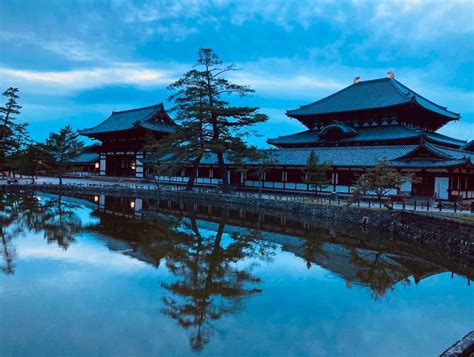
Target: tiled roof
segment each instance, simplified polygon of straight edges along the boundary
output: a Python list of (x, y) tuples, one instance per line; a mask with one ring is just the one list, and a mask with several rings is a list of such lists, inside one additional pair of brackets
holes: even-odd
[(471, 140), (469, 141), (463, 145), (460, 149), (465, 150), (467, 150), (472, 151), (474, 148), (474, 140)]
[(149, 130), (168, 133), (174, 131), (174, 125), (171, 121), (167, 122), (159, 121), (152, 121), (158, 113), (164, 110), (163, 103), (146, 107), (123, 111), (114, 112), (104, 121), (95, 127), (88, 129), (80, 130), (79, 133), (83, 135), (90, 135), (111, 132), (129, 130), (135, 127), (142, 127)]
[(306, 105), (294, 110), (287, 110), (288, 116), (304, 116), (363, 110), (369, 109), (384, 108), (413, 102), (428, 110), (451, 119), (459, 119), (460, 115), (434, 103), (425, 98), (394, 79), (388, 78), (382, 78), (373, 80), (363, 81), (349, 86), (331, 95), (313, 103)]
[[(395, 126), (385, 126), (362, 128), (357, 128), (358, 135), (348, 138), (343, 138), (338, 142), (345, 143), (371, 141), (390, 140), (410, 138), (419, 136), (420, 132), (415, 129), (400, 125)], [(318, 135), (320, 133), (316, 130), (307, 130), (302, 132), (286, 136), (282, 136), (274, 139), (269, 139), (267, 142), (274, 145), (303, 144), (320, 144), (326, 142), (326, 140)]]
[(429, 145), (440, 152), (453, 158), (460, 159), (468, 159), (474, 162), (474, 152), (466, 151), (461, 149), (457, 149), (449, 148), (443, 146), (431, 144), (427, 144)]
[[(279, 149), (271, 150), (274, 154), (272, 161), (278, 166), (305, 166), (311, 151), (317, 153), (320, 162), (330, 162), (333, 166), (342, 167), (372, 167), (377, 165), (379, 161), (384, 159), (389, 161), (389, 165), (395, 167), (406, 167), (419, 168), (428, 167), (437, 168), (457, 166), (465, 164), (469, 162), (474, 162), (474, 153), (464, 152), (460, 150), (452, 149), (448, 149), (440, 146), (423, 143), (419, 145), (379, 146), (358, 146), (350, 147), (350, 151), (345, 147), (327, 147), (307, 148)], [(431, 149), (443, 154), (432, 158), (409, 158), (409, 154), (423, 146), (430, 145)], [(210, 153), (204, 156), (201, 161), (201, 165), (217, 165), (217, 159), (215, 155)], [(157, 161), (149, 157), (144, 162), (152, 162)], [(225, 163), (232, 164), (227, 159)], [(253, 165), (250, 161), (248, 164)]]
[(392, 160), (407, 154), (411, 151), (416, 148), (416, 145), (406, 145), (402, 146), (365, 146), (351, 147), (349, 152), (347, 147), (323, 147), (308, 149), (285, 149), (275, 150), (276, 160), (280, 165), (297, 166), (305, 166), (312, 150), (318, 155), (320, 162), (330, 162), (333, 166), (356, 167), (368, 167), (376, 165), (382, 159)]
[(431, 132), (425, 131), (424, 134), (430, 139), (435, 142), (448, 144), (451, 145), (456, 146), (460, 148), (466, 145), (466, 141), (449, 137), (435, 132)]
[[(466, 144), (465, 141), (449, 137), (433, 132), (413, 128), (403, 125), (396, 125), (394, 126), (384, 126), (361, 128), (357, 129), (358, 135), (352, 137), (344, 138), (338, 141), (340, 143), (351, 143), (377, 141), (385, 141), (415, 138), (423, 135), (427, 137), (428, 141), (436, 143), (450, 145), (460, 147)], [(323, 144), (327, 142), (324, 138), (320, 137), (318, 130), (307, 130), (302, 132), (290, 135), (267, 140), (268, 143), (276, 146), (283, 145), (313, 145)]]
[(391, 167), (404, 168), (441, 168), (454, 167), (461, 166), (467, 163), (467, 160), (461, 159), (432, 160), (423, 160), (417, 159), (415, 160), (394, 160), (389, 163)]
[(79, 156), (71, 161), (71, 162), (76, 163), (86, 163), (97, 162), (99, 159), (99, 154), (92, 152), (94, 153), (84, 153)]

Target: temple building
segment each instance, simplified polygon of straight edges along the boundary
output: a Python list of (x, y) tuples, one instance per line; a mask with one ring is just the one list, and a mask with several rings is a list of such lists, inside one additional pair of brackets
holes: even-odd
[(460, 115), (425, 98), (407, 87), (395, 79), (392, 71), (388, 77), (374, 80), (361, 81), (356, 77), (353, 84), (329, 96), (315, 102), (287, 112), (288, 116), (301, 122), (309, 129), (298, 133), (268, 140), (268, 143), (280, 148), (284, 157), (293, 156), (301, 161), (308, 150), (314, 150), (319, 156), (319, 160), (330, 162), (333, 167), (332, 173), (333, 191), (340, 192), (350, 192), (354, 183), (365, 169), (375, 166), (382, 159), (387, 160), (390, 166), (402, 172), (414, 173), (421, 178), (421, 182), (413, 185), (406, 183), (400, 190), (414, 196), (436, 196), (441, 199), (448, 199), (460, 195), (464, 198), (474, 198), (474, 175), (473, 171), (474, 151), (474, 143), (448, 137), (435, 132), (449, 122), (460, 119)]
[[(419, 183), (405, 183), (402, 187), (391, 190), (390, 195), (436, 197), (443, 200), (452, 200), (460, 196), (465, 199), (474, 199), (474, 142), (461, 140), (442, 135), (436, 131), (451, 121), (460, 120), (460, 115), (423, 97), (395, 79), (392, 71), (387, 78), (362, 81), (357, 77), (351, 85), (329, 96), (315, 102), (287, 112), (287, 116), (302, 123), (308, 129), (301, 132), (267, 140), (268, 144), (274, 146), (272, 166), (265, 169), (262, 184), (257, 176), (256, 163), (249, 163), (244, 170), (228, 162), (228, 176), (230, 184), (240, 189), (256, 189), (262, 185), (265, 190), (303, 192), (312, 190), (304, 181), (304, 170), (309, 155), (313, 150), (318, 156), (320, 161), (331, 163), (332, 169), (327, 174), (332, 183), (324, 191), (350, 194), (354, 189), (355, 183), (365, 170), (375, 167), (381, 160), (386, 160), (391, 167), (403, 173), (413, 173), (422, 179)], [(100, 156), (100, 175), (146, 177), (151, 170), (147, 170), (146, 165), (151, 165), (154, 160), (143, 151), (143, 137), (149, 131), (159, 138), (172, 132), (176, 125), (164, 110), (163, 104), (114, 113), (97, 127), (80, 131), (84, 135), (101, 141)], [(196, 185), (218, 185), (221, 181), (220, 172), (214, 155), (204, 157), (198, 170)], [(156, 177), (160, 182), (185, 183), (190, 175), (190, 168), (184, 168), (177, 176)]]
[(110, 116), (101, 123), (94, 127), (89, 129), (79, 130), (79, 133), (93, 139), (99, 140), (101, 144), (99, 151), (99, 174), (103, 176), (123, 176), (143, 178), (144, 172), (143, 161), (146, 155), (143, 151), (144, 140), (146, 133), (153, 133), (157, 139), (161, 138), (174, 130), (176, 126), (174, 122), (165, 111), (162, 103), (154, 105), (130, 110), (113, 112)]

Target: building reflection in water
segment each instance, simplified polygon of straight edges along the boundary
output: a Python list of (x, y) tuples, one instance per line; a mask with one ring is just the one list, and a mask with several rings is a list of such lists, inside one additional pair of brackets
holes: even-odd
[[(201, 351), (209, 341), (214, 331), (213, 323), (224, 315), (238, 312), (248, 299), (262, 291), (261, 279), (255, 274), (255, 267), (262, 262), (270, 262), (277, 249), (294, 254), (309, 269), (316, 265), (336, 274), (345, 280), (348, 288), (355, 284), (369, 288), (374, 299), (380, 298), (399, 284), (417, 283), (425, 277), (447, 271), (453, 271), (472, 280), (473, 268), (449, 258), (433, 255), (428, 252), (406, 253), (414, 247), (398, 247), (393, 240), (382, 238), (379, 233), (363, 231), (360, 226), (336, 225), (329, 221), (308, 222), (304, 220), (243, 210), (236, 208), (225, 208), (187, 202), (177, 202), (169, 200), (145, 200), (133, 198), (96, 196), (71, 198), (52, 195), (40, 200), (33, 194), (3, 194), (0, 201), (2, 272), (13, 275), (15, 267), (15, 254), (14, 239), (27, 230), (41, 233), (49, 243), (55, 243), (64, 250), (74, 243), (74, 236), (81, 232), (97, 232), (106, 237), (106, 244), (110, 250), (126, 254), (158, 268), (164, 264), (173, 277), (172, 282), (162, 282), (161, 286), (166, 293), (162, 300), (162, 313), (170, 317), (190, 333), (191, 349)], [(100, 224), (84, 225), (76, 211), (82, 204), (91, 207)]]

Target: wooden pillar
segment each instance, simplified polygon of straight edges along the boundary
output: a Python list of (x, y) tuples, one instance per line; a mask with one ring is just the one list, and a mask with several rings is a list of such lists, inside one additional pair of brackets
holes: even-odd
[(134, 215), (137, 217), (141, 217), (142, 215), (143, 200), (140, 198), (136, 198), (134, 201)]
[(102, 153), (102, 151), (99, 155), (99, 175), (101, 176), (105, 176), (106, 174), (106, 153)]
[(144, 176), (143, 160), (144, 156), (143, 152), (137, 152), (135, 155), (135, 176), (138, 178), (143, 178)]
[(352, 179), (352, 173), (351, 168), (349, 168), (348, 175), (349, 175), (348, 186), (348, 192), (346, 192), (350, 194), (351, 193)]
[(452, 169), (448, 169), (448, 181), (449, 179), (448, 186), (448, 199), (450, 199), (452, 198), (453, 184), (454, 184), (453, 179), (453, 171)]

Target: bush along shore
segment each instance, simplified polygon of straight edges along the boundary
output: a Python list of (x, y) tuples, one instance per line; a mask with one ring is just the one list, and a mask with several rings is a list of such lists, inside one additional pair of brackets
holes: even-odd
[(135, 188), (120, 186), (103, 186), (99, 187), (89, 186), (49, 185), (3, 185), (1, 190), (8, 191), (23, 191), (21, 190), (66, 194), (103, 195), (155, 199), (171, 199), (226, 206), (236, 206), (247, 209), (270, 211), (285, 213), (289, 215), (303, 217), (310, 220), (325, 219), (356, 224), (378, 229), (394, 235), (405, 242), (412, 243), (431, 249), (436, 252), (459, 256), (474, 262), (474, 222), (436, 214), (361, 207), (322, 204), (297, 200), (291, 201), (261, 198), (257, 196), (242, 196), (235, 194), (225, 194), (209, 191), (190, 191), (163, 189)]

